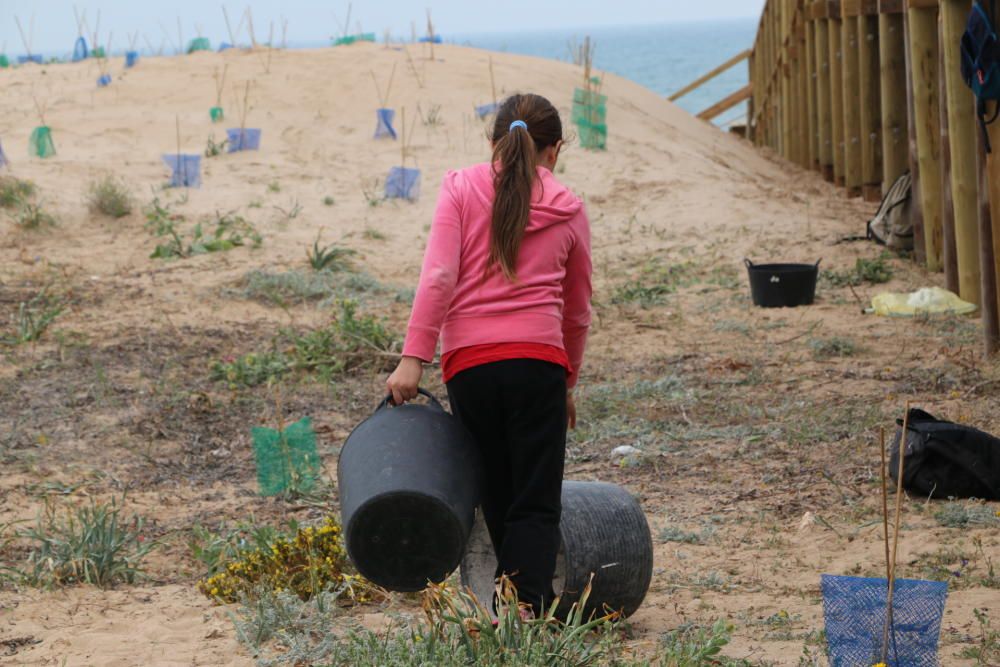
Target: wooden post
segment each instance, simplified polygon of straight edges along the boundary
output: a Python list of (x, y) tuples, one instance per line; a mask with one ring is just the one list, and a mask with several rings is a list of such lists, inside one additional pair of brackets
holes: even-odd
[(981, 288), (979, 242), (979, 227), (977, 207), (976, 146), (975, 100), (972, 93), (962, 80), (960, 74), (961, 53), (960, 42), (971, 6), (970, 0), (942, 0), (940, 7), (941, 21), (941, 49), (943, 53), (942, 86), (947, 92), (940, 99), (948, 124), (951, 198), (953, 206), (950, 212), (954, 221), (956, 254), (958, 269), (958, 292), (963, 299), (981, 305)]
[[(942, 102), (940, 127), (941, 137), (941, 175), (943, 240), (942, 257), (947, 289), (957, 294), (960, 292), (955, 230), (955, 213), (951, 178), (952, 174), (951, 150), (948, 105)], [(947, 87), (946, 76), (940, 76), (939, 81), (941, 100), (947, 100)], [(942, 73), (947, 71), (944, 62), (945, 48), (940, 48), (941, 59), (939, 63)], [(943, 22), (939, 21), (941, 43), (943, 44), (945, 37)], [(975, 159), (974, 148), (970, 156)], [(978, 217), (977, 219), (977, 235), (978, 233)]]
[(818, 111), (818, 71), (816, 55), (816, 23), (811, 18), (810, 10), (812, 5), (807, 1), (805, 13), (808, 19), (806, 26), (806, 58), (807, 84), (808, 146), (809, 166), (814, 169), (820, 169), (820, 135)]
[(865, 200), (876, 202), (881, 199), (883, 177), (880, 72), (879, 33), (879, 21), (877, 15), (861, 14), (858, 23), (858, 45), (860, 100), (860, 119), (862, 187)]
[(780, 9), (779, 54), (781, 61), (778, 75), (780, 84), (781, 104), (781, 152), (785, 159), (793, 160), (793, 118), (792, 69), (790, 57), (790, 53), (793, 47), (790, 34), (791, 20), (791, 0), (782, 0), (779, 4)]
[(924, 233), (924, 223), (921, 192), (921, 176), (916, 128), (916, 120), (914, 110), (914, 93), (909, 31), (909, 24), (905, 17), (903, 21), (905, 74), (906, 104), (908, 151), (908, 162), (912, 180), (912, 188), (910, 214), (914, 237), (914, 257), (917, 263), (926, 265), (926, 245)]
[(796, 42), (798, 51), (797, 52), (796, 64), (798, 76), (798, 87), (796, 93), (798, 97), (798, 114), (797, 121), (799, 132), (798, 140), (799, 144), (799, 160), (802, 167), (807, 169), (811, 168), (810, 145), (809, 90), (809, 71), (807, 65), (806, 39), (807, 29), (804, 12), (801, 8), (801, 0), (799, 0), (799, 8)]
[[(927, 268), (931, 271), (940, 271), (942, 267), (943, 232), (941, 219), (940, 140), (939, 74), (938, 13), (936, 8), (911, 7), (907, 10), (909, 33), (909, 54), (911, 58), (914, 114), (918, 152), (918, 159), (921, 177), (920, 192), (923, 213)], [(963, 229), (956, 228), (956, 234), (961, 236)], [(958, 248), (963, 247), (963, 241), (958, 239)], [(966, 239), (974, 245), (975, 239)]]
[[(908, 147), (906, 123), (906, 98), (905, 48), (903, 30), (903, 15), (899, 13), (879, 13), (879, 49), (881, 66), (880, 81), (882, 124), (883, 166), (882, 191), (884, 195), (891, 186), (907, 169), (908, 157)], [(883, 9), (884, 0), (879, 1), (879, 10)]]
[[(983, 162), (976, 163), (979, 174), (979, 197), (988, 196), (990, 210), (994, 212), (991, 216), (992, 245), (989, 250), (993, 257), (993, 273), (989, 276), (989, 259), (986, 255), (986, 244), (981, 242), (984, 254), (981, 255), (981, 268), (983, 287), (982, 293), (984, 320), (990, 303), (995, 303), (994, 312), (1000, 312), (1000, 152), (1000, 122), (996, 122), (989, 126), (989, 136), (993, 151), (987, 157), (984, 170)], [(992, 316), (996, 327), (994, 341), (1000, 336), (1000, 326), (995, 324), (998, 314)], [(975, 134), (979, 137), (978, 142), (982, 143), (982, 132), (977, 128)], [(989, 113), (994, 111), (996, 103), (989, 105)], [(994, 298), (990, 299), (991, 291)]]
[(818, 77), (817, 82), (817, 111), (819, 123), (819, 142), (820, 170), (826, 180), (833, 181), (834, 177), (833, 140), (833, 121), (831, 93), (830, 43), (829, 38), (829, 21), (825, 13), (825, 4), (821, 0), (813, 5), (823, 5), (824, 12), (821, 17), (816, 19), (816, 53)]
[[(757, 130), (755, 120), (755, 111), (756, 109), (754, 96), (752, 94), (747, 103), (748, 107), (747, 122), (747, 138), (756, 145), (757, 141)], [(748, 79), (752, 86), (757, 83), (754, 55), (752, 55), (747, 59), (748, 67)]]
[[(983, 323), (985, 356), (993, 356), (1000, 348), (1000, 318), (998, 314), (997, 264), (998, 254), (994, 242), (997, 237), (996, 225), (992, 219), (992, 211), (997, 211), (995, 194), (997, 190), (995, 182), (991, 190), (991, 172), (996, 173), (994, 153), (987, 158), (984, 140), (981, 132), (977, 132), (978, 211), (980, 253), (983, 306), (981, 310)], [(991, 141), (994, 135), (1000, 135), (1000, 132), (992, 132)]]
[(835, 1), (829, 3), (830, 16), (828, 20), (829, 31), (830, 67), (830, 77), (831, 95), (830, 99), (832, 119), (832, 141), (834, 176), (834, 180), (837, 185), (844, 185), (845, 173), (845, 133), (843, 56), (842, 48), (843, 22), (840, 13), (840, 2)]
[(843, 102), (844, 120), (844, 171), (845, 185), (849, 197), (860, 196), (862, 183), (861, 162), (860, 105), (860, 70), (858, 42), (858, 30), (859, 16), (845, 16), (842, 23), (843, 82), (844, 94)]

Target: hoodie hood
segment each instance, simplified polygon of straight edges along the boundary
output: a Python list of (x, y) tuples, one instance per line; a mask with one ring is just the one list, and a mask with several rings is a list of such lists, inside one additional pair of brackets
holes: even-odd
[[(533, 187), (531, 210), (527, 231), (535, 231), (572, 220), (583, 208), (582, 200), (567, 187), (558, 181), (551, 171), (543, 167), (537, 167), (537, 178)], [(486, 207), (490, 210), (494, 197), (494, 190), (491, 166), (488, 162), (463, 170), (464, 179), (471, 193)]]

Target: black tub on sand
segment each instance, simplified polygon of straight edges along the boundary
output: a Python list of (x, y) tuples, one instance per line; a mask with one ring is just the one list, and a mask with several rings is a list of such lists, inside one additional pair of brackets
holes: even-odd
[(748, 270), (752, 297), (755, 305), (768, 308), (779, 307), (797, 307), (814, 303), (818, 274), (819, 260), (814, 264), (755, 264), (748, 259), (744, 260)]
[[(589, 616), (592, 612), (603, 613), (605, 608), (621, 612), (627, 617), (634, 613), (642, 603), (651, 581), (653, 562), (652, 539), (644, 513), (636, 500), (623, 488), (609, 483), (564, 481), (562, 491), (561, 544), (553, 586), (556, 594), (561, 596), (560, 611), (564, 613), (578, 600), (593, 573), (593, 585), (585, 613)], [(480, 516), (476, 521), (461, 568), (461, 583), (472, 590), (481, 603), (489, 609), (494, 589), (494, 574), (497, 563), (485, 524)]]
[(441, 582), (457, 568), (463, 556), (479, 500), (481, 465), (476, 448), (465, 428), (428, 393), (420, 391), (430, 399), (429, 405), (411, 404), (389, 408), (387, 398), (369, 418), (354, 429), (343, 446), (338, 463), (338, 480), (343, 531), (348, 554), (358, 571), (369, 580), (389, 590), (405, 592), (422, 590), (428, 581)]

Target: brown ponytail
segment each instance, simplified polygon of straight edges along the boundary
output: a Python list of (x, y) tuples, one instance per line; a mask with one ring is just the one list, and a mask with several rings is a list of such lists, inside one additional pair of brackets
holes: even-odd
[[(562, 141), (562, 127), (558, 112), (546, 98), (532, 94), (518, 94), (507, 98), (498, 110), (491, 138), (494, 145), (492, 165), (495, 194), (493, 203), (490, 248), (488, 263), (489, 270), (498, 265), (506, 278), (511, 281), (516, 280), (516, 265), (520, 247), (529, 219), (532, 193), (539, 152)], [(522, 121), (528, 129), (517, 124), (510, 126), (517, 121)]]

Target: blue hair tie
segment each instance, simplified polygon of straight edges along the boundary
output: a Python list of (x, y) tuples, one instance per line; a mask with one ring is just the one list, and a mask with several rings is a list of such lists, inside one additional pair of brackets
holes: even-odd
[(524, 128), (527, 132), (528, 128), (526, 123), (522, 120), (515, 120), (510, 124), (509, 128), (509, 132), (512, 132), (518, 127)]

